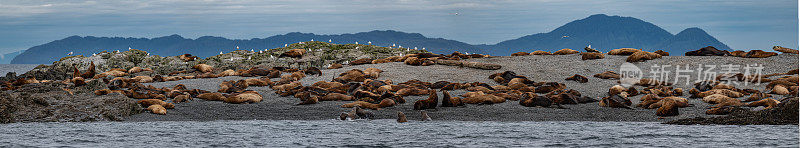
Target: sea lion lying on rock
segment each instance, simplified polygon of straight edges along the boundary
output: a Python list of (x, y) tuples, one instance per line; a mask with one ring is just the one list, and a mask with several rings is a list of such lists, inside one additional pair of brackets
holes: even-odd
[(134, 67), (130, 69), (129, 68), (128, 73), (132, 74), (141, 72), (146, 71), (153, 71), (153, 70), (149, 68)]
[(304, 49), (292, 49), (283, 53), (278, 56), (279, 58), (286, 57), (297, 58), (301, 58), (307, 51)]
[(333, 63), (335, 64), (331, 64), (331, 65), (326, 68), (328, 69), (338, 69), (343, 67), (343, 65), (338, 63)]
[(658, 51), (653, 52), (662, 56), (669, 56), (669, 53), (662, 50), (656, 50)]
[(245, 103), (257, 103), (262, 101), (263, 99), (263, 97), (258, 93), (254, 91), (244, 91), (246, 92), (235, 94), (230, 95), (232, 96), (226, 97), (223, 101), (226, 103), (238, 104)]
[(604, 107), (620, 108), (624, 108), (631, 109), (629, 106), (633, 103), (627, 98), (626, 93), (621, 93), (623, 94), (611, 95), (612, 96), (601, 98), (603, 99), (599, 102), (599, 106)]
[(519, 104), (526, 107), (536, 107), (534, 106), (549, 107), (553, 102), (553, 101), (543, 96), (539, 96), (534, 93), (530, 92), (528, 92), (522, 94), (522, 99), (520, 99)]
[(192, 67), (192, 68), (197, 70), (203, 73), (213, 72), (211, 71), (213, 71), (213, 67), (209, 65), (205, 64), (198, 64)]
[(378, 78), (383, 71), (379, 69), (375, 68), (368, 68), (363, 71), (364, 75), (368, 78), (372, 78), (374, 79)]
[(450, 93), (448, 91), (442, 90), (442, 93), (443, 95), (441, 107), (452, 107), (463, 106), (464, 104), (459, 97), (451, 97)]
[(184, 54), (177, 57), (185, 62), (193, 61), (197, 59), (197, 56), (193, 56), (190, 54)]
[(146, 110), (152, 112), (150, 113), (164, 115), (166, 114), (166, 110), (163, 106), (159, 105), (151, 105), (147, 107)]
[(369, 58), (364, 58), (360, 59), (349, 62), (349, 65), (358, 65), (371, 64), (373, 60)]
[(780, 101), (775, 100), (771, 98), (766, 98), (761, 100), (749, 103), (745, 106), (751, 107), (764, 106), (766, 110), (767, 109), (776, 107), (779, 103), (780, 105)]
[(781, 52), (786, 53), (798, 54), (798, 50), (794, 49), (787, 48), (779, 46), (775, 46), (774, 45), (773, 50)]
[(760, 50), (753, 50), (749, 51), (741, 57), (748, 58), (764, 58), (774, 56), (779, 54), (772, 52), (767, 52)]
[(530, 54), (526, 52), (519, 52), (511, 54), (511, 56), (526, 56)]

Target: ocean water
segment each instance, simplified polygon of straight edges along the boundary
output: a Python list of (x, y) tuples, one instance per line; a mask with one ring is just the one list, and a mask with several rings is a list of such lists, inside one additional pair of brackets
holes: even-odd
[(9, 72), (14, 72), (18, 75), (24, 74), (26, 72), (31, 70), (37, 66), (39, 65), (37, 64), (0, 64), (0, 77), (4, 77)]
[(271, 147), (547, 147), (551, 146), (558, 147), (798, 147), (798, 125), (755, 125), (751, 126), (705, 125), (666, 125), (649, 122), (487, 122), (465, 121), (441, 121), (397, 123), (393, 120), (358, 120), (354, 121), (324, 120), (305, 121), (287, 120), (206, 121), (134, 122), (49, 123), (17, 123), (0, 125), (0, 147), (32, 146), (37, 147), (60, 147), (64, 146), (85, 147)]

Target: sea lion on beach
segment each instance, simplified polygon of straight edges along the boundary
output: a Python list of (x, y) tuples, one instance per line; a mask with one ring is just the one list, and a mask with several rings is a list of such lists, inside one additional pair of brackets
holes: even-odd
[(790, 94), (790, 92), (785, 86), (781, 85), (775, 85), (770, 93), (775, 94), (782, 95), (786, 95)]
[(310, 68), (306, 68), (304, 71), (305, 74), (310, 75), (314, 75), (321, 76), (322, 74), (321, 70), (317, 69), (319, 68), (313, 67), (308, 67)]
[(636, 52), (641, 51), (640, 49), (628, 48), (622, 48), (618, 49), (614, 49), (608, 52), (607, 54), (610, 55), (630, 55)]
[(398, 110), (398, 115), (397, 122), (399, 123), (403, 123), (408, 122), (406, 117), (404, 113), (399, 111)]
[(171, 109), (174, 108), (174, 104), (165, 102), (161, 100), (157, 99), (143, 99), (145, 100), (140, 100), (136, 102), (141, 105), (141, 106), (146, 108), (152, 105), (157, 105), (161, 106), (165, 108)]
[(604, 54), (603, 53), (595, 52), (584, 52), (579, 54), (583, 55), (582, 56), (581, 59), (584, 60), (602, 59), (604, 58)]
[(82, 77), (75, 77), (71, 79), (70, 82), (74, 84), (74, 86), (82, 86), (86, 84), (86, 80)]
[(367, 78), (372, 78), (374, 79), (378, 78), (383, 71), (379, 69), (375, 68), (368, 68), (363, 71), (364, 73)]
[(568, 78), (564, 79), (565, 80), (569, 80), (576, 81), (582, 83), (590, 82), (589, 81), (589, 79), (581, 75), (575, 74)]
[(553, 53), (555, 55), (564, 55), (575, 54), (579, 53), (579, 51), (573, 50), (568, 48), (564, 48), (564, 49), (559, 50)]
[(349, 65), (358, 65), (371, 64), (373, 60), (369, 58), (361, 58), (363, 59), (359, 59), (352, 61), (349, 62)]
[(611, 95), (616, 95), (622, 93), (620, 92), (625, 92), (626, 89), (623, 86), (619, 85), (615, 85), (610, 88), (609, 89), (608, 94)]
[(519, 100), (519, 104), (526, 107), (536, 107), (534, 106), (549, 107), (553, 102), (553, 101), (543, 96), (539, 96), (534, 93), (530, 92), (528, 92), (522, 94), (522, 99)]
[(211, 71), (213, 71), (213, 67), (209, 65), (205, 64), (198, 64), (192, 67), (192, 68), (197, 70), (203, 73), (213, 72)]
[(197, 95), (197, 99), (198, 98), (209, 101), (222, 101), (226, 99), (226, 97), (220, 93), (216, 92), (212, 92), (210, 93), (204, 93)]
[(279, 91), (283, 91), (296, 88), (301, 86), (301, 82), (299, 81), (294, 81), (288, 84), (276, 85), (271, 87), (271, 89)]
[(150, 68), (144, 68), (138, 67), (134, 67), (130, 69), (129, 68), (128, 73), (132, 74), (146, 71), (154, 71)]
[(96, 90), (93, 92), (94, 94), (99, 96), (102, 95), (106, 95), (111, 93), (113, 92), (109, 89), (99, 89), (101, 90)]
[(772, 97), (770, 94), (765, 93), (761, 92), (756, 92), (758, 93), (752, 93), (751, 96), (746, 99), (745, 102), (749, 102), (754, 101), (763, 100), (761, 99)]
[(720, 103), (733, 101), (734, 102), (742, 102), (739, 100), (725, 95), (719, 94), (714, 94), (712, 95), (711, 95), (703, 97), (702, 101), (712, 104), (716, 104)]
[(438, 96), (435, 91), (432, 91), (428, 94), (430, 94), (428, 98), (423, 100), (419, 100), (414, 103), (414, 110), (434, 109), (435, 109), (438, 104)]
[(432, 121), (431, 117), (427, 114), (427, 112), (423, 110), (422, 112), (421, 110), (421, 120), (424, 121)]
[(86, 72), (85, 73), (81, 73), (77, 68), (74, 64), (73, 66), (73, 77), (93, 78), (95, 77), (95, 65), (92, 60), (91, 62), (90, 60), (90, 64)]
[(154, 79), (152, 77), (148, 76), (137, 76), (130, 79), (136, 82), (143, 83), (149, 83), (154, 82)]
[(716, 108), (712, 108), (706, 111), (705, 113), (709, 115), (724, 115), (728, 114), (732, 112), (737, 108), (735, 107), (720, 107)]
[(745, 96), (742, 93), (726, 89), (714, 89), (707, 91), (698, 93), (695, 95), (692, 96), (696, 98), (701, 98), (715, 94), (719, 94), (734, 98), (737, 98)]
[[(86, 78), (92, 78), (96, 79), (103, 78), (109, 76), (118, 77), (127, 76), (128, 74), (126, 70), (117, 69), (113, 69), (99, 74), (94, 75), (94, 77), (83, 77)], [(87, 76), (89, 75), (83, 74), (81, 75), (85, 76)]]
[(464, 105), (460, 98), (454, 97), (456, 98), (451, 97), (450, 93), (448, 91), (442, 90), (442, 94), (443, 94), (441, 107), (453, 107), (462, 106)]
[(685, 55), (686, 56), (732, 56), (730, 53), (730, 52), (723, 50), (719, 50), (712, 46), (706, 46), (708, 47), (704, 47), (698, 50), (686, 52)]
[(649, 60), (657, 59), (663, 57), (659, 54), (658, 54), (651, 52), (643, 51), (639, 51), (630, 55), (626, 60), (626, 62), (641, 62)]
[(420, 58), (414, 57), (408, 57), (408, 59), (407, 57), (405, 61), (404, 59), (404, 63), (408, 65), (417, 66), (422, 66), (425, 61), (425, 60)]
[(794, 49), (787, 48), (779, 46), (773, 46), (773, 50), (778, 51), (784, 53), (798, 54), (798, 50)]
[(546, 51), (537, 50), (537, 51), (532, 52), (528, 55), (552, 55), (552, 53)]
[[(383, 106), (379, 103), (380, 104), (376, 104), (364, 101), (356, 101), (354, 102), (341, 105), (342, 108), (346, 108), (361, 107), (368, 109), (377, 110)], [(392, 102), (386, 101), (387, 103), (383, 103), (383, 102), (385, 101), (381, 101), (381, 103), (385, 104), (383, 105), (388, 105)], [(387, 100), (389, 99), (384, 99)]]
[(506, 99), (490, 94), (485, 94), (481, 92), (480, 93), (474, 94), (465, 93), (463, 96), (462, 102), (466, 104), (491, 104), (502, 103), (506, 101)]
[(678, 107), (676, 106), (677, 102), (673, 100), (667, 99), (662, 104), (656, 111), (656, 115), (659, 116), (663, 117), (668, 116), (675, 116), (679, 115)]
[(297, 58), (301, 58), (307, 51), (304, 49), (291, 49), (279, 55), (278, 58), (286, 57)]
[(333, 63), (335, 64), (331, 64), (331, 65), (326, 68), (328, 69), (338, 69), (343, 67), (343, 65), (338, 63)]
[(263, 99), (263, 97), (258, 93), (254, 91), (248, 91), (241, 93), (228, 97), (226, 97), (223, 101), (226, 103), (238, 104), (245, 103), (257, 103), (262, 101)]
[(511, 54), (511, 56), (526, 56), (530, 54), (526, 52), (519, 52)]
[(163, 106), (159, 105), (151, 105), (147, 107), (146, 110), (152, 112), (150, 113), (164, 115), (166, 114), (166, 110)]
[(412, 87), (410, 88), (404, 88), (397, 91), (396, 95), (403, 96), (417, 96), (427, 94), (431, 93), (430, 92), (430, 90), (421, 89)]
[(627, 93), (621, 93), (623, 94), (611, 95), (612, 96), (601, 98), (603, 99), (599, 102), (599, 106), (604, 107), (620, 108), (624, 108), (631, 109), (629, 106), (633, 103), (624, 95)]
[(747, 58), (764, 58), (774, 56), (779, 54), (777, 53), (771, 52), (767, 52), (760, 50), (752, 50), (750, 51), (749, 51), (742, 57)]
[(376, 59), (371, 61), (371, 64), (375, 64), (386, 63), (392, 62), (392, 59), (386, 58), (382, 58), (384, 59)]
[(731, 55), (737, 57), (745, 57), (747, 53), (745, 51), (739, 50), (735, 50), (737, 51), (730, 52)]
[(173, 102), (175, 103), (179, 103), (188, 102), (189, 100), (193, 100), (193, 99), (190, 95), (186, 94), (182, 94), (184, 95), (178, 95), (174, 97)]
[(776, 107), (779, 103), (780, 105), (780, 101), (778, 101), (774, 99), (770, 98), (766, 98), (761, 100), (749, 103), (745, 106), (752, 107), (764, 106), (766, 110), (767, 109)]
[(599, 78), (604, 79), (620, 79), (621, 75), (613, 71), (606, 71), (598, 74), (596, 74), (593, 76)]

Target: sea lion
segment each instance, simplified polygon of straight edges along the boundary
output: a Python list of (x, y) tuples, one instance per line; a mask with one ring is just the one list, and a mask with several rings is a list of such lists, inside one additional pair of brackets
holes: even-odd
[(564, 49), (559, 50), (553, 53), (553, 55), (564, 55), (575, 54), (579, 53), (579, 51), (573, 50), (568, 48), (564, 48)]
[(619, 49), (614, 49), (608, 52), (608, 55), (630, 55), (636, 52), (641, 51), (640, 49), (626, 48), (621, 48)]
[(603, 53), (595, 52), (584, 52), (579, 54), (583, 55), (582, 56), (581, 59), (584, 60), (602, 59), (604, 58), (604, 54)]
[(420, 58), (414, 57), (409, 57), (404, 60), (404, 62), (405, 64), (415, 66), (419, 66), (423, 65), (424, 62), (425, 64), (425, 60)]
[(75, 77), (71, 79), (70, 82), (74, 84), (74, 86), (82, 86), (86, 84), (86, 80), (82, 77)]
[(101, 90), (96, 90), (95, 89), (94, 94), (99, 96), (100, 95), (106, 95), (111, 93), (113, 92), (109, 89), (99, 89)]
[(430, 91), (429, 96), (427, 99), (423, 100), (419, 100), (414, 103), (414, 110), (434, 109), (438, 106), (438, 96), (435, 91)]
[(754, 101), (763, 100), (761, 99), (772, 97), (770, 94), (759, 92), (755, 93), (752, 93), (751, 96), (746, 99), (745, 102), (749, 102)]
[(193, 56), (190, 54), (184, 54), (177, 57), (185, 62), (193, 61), (197, 59), (197, 56)]
[(586, 52), (597, 53), (601, 53), (601, 52), (588, 46), (586, 47), (584, 47), (584, 49)]
[(739, 100), (725, 95), (719, 94), (712, 94), (714, 95), (704, 96), (702, 100), (707, 103), (714, 104), (715, 104), (732, 101), (735, 102), (742, 102)]
[(364, 73), (367, 78), (372, 78), (374, 79), (378, 78), (383, 71), (379, 69), (375, 68), (368, 68), (363, 71)]
[(669, 56), (669, 53), (662, 50), (656, 50), (658, 51), (653, 52), (662, 56)]
[[(119, 77), (126, 76), (129, 74), (125, 72), (127, 71), (113, 70), (109, 70), (109, 71), (98, 74), (93, 77), (83, 77), (86, 78), (92, 78), (96, 79), (103, 78), (108, 76)], [(83, 76), (87, 76), (89, 75), (83, 74)]]
[(676, 101), (668, 99), (667, 98), (666, 102), (662, 103), (661, 107), (659, 107), (656, 111), (656, 115), (659, 116), (663, 117), (668, 116), (675, 116), (679, 115), (679, 113)]
[(511, 56), (526, 56), (530, 54), (526, 52), (519, 52), (511, 54)]
[(520, 99), (519, 104), (526, 107), (536, 107), (534, 106), (549, 107), (553, 102), (553, 101), (543, 96), (539, 96), (534, 93), (530, 92), (528, 92), (522, 94), (522, 99)]
[(454, 107), (461, 106), (465, 105), (461, 102), (461, 99), (456, 97), (456, 98), (451, 97), (450, 93), (448, 91), (442, 90), (442, 93), (443, 95), (441, 107)]
[(537, 51), (532, 52), (528, 55), (552, 55), (552, 53), (546, 51), (537, 50)]
[(462, 99), (462, 102), (466, 104), (491, 104), (502, 103), (506, 101), (506, 99), (501, 97), (496, 96), (491, 94), (485, 94), (481, 92), (482, 93), (474, 94), (464, 94), (467, 95), (463, 97), (466, 97)]
[(787, 48), (779, 46), (773, 46), (773, 50), (778, 51), (784, 53), (798, 54), (798, 50), (794, 49)]
[(251, 79), (245, 79), (246, 84), (249, 86), (270, 86), (274, 84), (270, 79), (266, 78), (260, 79), (253, 78)]
[(747, 53), (745, 51), (739, 50), (735, 50), (737, 51), (730, 52), (731, 55), (737, 57), (745, 57)]
[(373, 60), (369, 58), (361, 58), (363, 59), (359, 59), (352, 61), (349, 62), (349, 65), (358, 65), (371, 64)]
[(750, 50), (752, 51), (748, 51), (744, 56), (744, 58), (764, 58), (774, 56), (779, 54), (772, 52), (767, 52), (760, 50)]
[(175, 103), (179, 103), (188, 102), (189, 100), (193, 100), (193, 98), (188, 94), (184, 94), (182, 95), (178, 95), (174, 97), (173, 102)]
[(197, 70), (203, 73), (208, 73), (213, 71), (213, 67), (209, 65), (205, 64), (198, 64), (192, 67), (192, 68)]
[(643, 51), (639, 51), (630, 55), (626, 60), (626, 62), (641, 62), (649, 60), (657, 59), (663, 57), (659, 54), (658, 54), (651, 52)]
[(161, 100), (157, 99), (143, 99), (145, 100), (140, 100), (136, 102), (141, 105), (141, 106), (146, 108), (152, 105), (157, 105), (162, 106), (162, 107), (171, 109), (174, 108), (174, 104), (165, 102)]
[(129, 68), (128, 73), (132, 74), (146, 71), (153, 71), (153, 70), (149, 68), (134, 67), (130, 69)]
[(384, 58), (382, 59), (376, 59), (371, 62), (371, 64), (375, 64), (386, 63), (392, 62), (392, 59), (388, 58)]
[(380, 107), (380, 105), (364, 101), (356, 101), (354, 102), (341, 105), (342, 108), (349, 108), (358, 107), (356, 106), (362, 107), (367, 109), (378, 110)]
[(166, 110), (163, 106), (159, 105), (151, 105), (147, 107), (146, 110), (152, 112), (150, 113), (164, 115), (166, 114)]
[(737, 108), (734, 107), (721, 107), (717, 108), (712, 108), (706, 111), (705, 113), (709, 115), (724, 115), (728, 114), (732, 112)]
[(752, 107), (764, 106), (766, 110), (767, 109), (776, 107), (777, 105), (781, 103), (781, 102), (771, 98), (766, 98), (761, 100), (749, 103), (745, 106)]
[(319, 102), (319, 97), (317, 96), (306, 96), (308, 97), (301, 98), (301, 100), (302, 102), (296, 105), (306, 105), (315, 104)]
[(421, 120), (424, 121), (432, 121), (431, 117), (427, 114), (427, 112), (423, 110), (422, 112), (421, 110), (421, 118), (422, 116)]
[(396, 95), (403, 96), (416, 96), (428, 94), (432, 91), (431, 90), (421, 89), (412, 87), (410, 88), (404, 88), (397, 91)]
[(216, 92), (212, 92), (214, 93), (204, 93), (197, 95), (197, 99), (198, 98), (209, 101), (222, 101), (226, 99), (226, 97), (220, 93)]
[(631, 109), (629, 106), (633, 103), (626, 97), (628, 96), (622, 95), (627, 93), (620, 93), (622, 94), (612, 95), (608, 97), (604, 97), (599, 103), (599, 106), (604, 107), (620, 108), (624, 108)]
[(286, 57), (297, 58), (301, 58), (307, 51), (304, 49), (291, 49), (279, 55), (279, 58)]
[(321, 70), (317, 69), (319, 68), (313, 67), (308, 67), (310, 68), (306, 68), (304, 71), (304, 73), (310, 75), (314, 75), (321, 76), (322, 74)]
[(723, 50), (719, 50), (712, 46), (706, 46), (708, 47), (704, 47), (698, 50), (686, 52), (685, 55), (686, 56), (732, 56), (730, 53), (730, 52)]
[(408, 122), (406, 117), (404, 113), (399, 111), (398, 110), (398, 115), (397, 122), (399, 123), (403, 123)]
[(296, 88), (301, 86), (302, 85), (300, 81), (294, 81), (288, 84), (276, 85), (271, 87), (271, 89), (281, 91), (285, 91), (287, 90)]
[(702, 92), (700, 92), (695, 95), (692, 96), (694, 97), (701, 98), (715, 94), (719, 94), (734, 98), (737, 98), (745, 96), (742, 93), (726, 89), (713, 89), (708, 91)]
[(134, 80), (133, 81), (141, 83), (149, 83), (154, 82), (154, 79), (152, 77), (148, 76), (137, 76), (130, 79)]
[(787, 95), (791, 93), (785, 86), (781, 85), (775, 85), (770, 93), (774, 94), (783, 95)]
[(596, 74), (593, 76), (599, 78), (604, 79), (620, 79), (620, 75), (617, 73), (613, 71), (607, 71), (602, 73)]
[(571, 80), (576, 81), (580, 83), (584, 83), (588, 82), (588, 78), (585, 77), (577, 74), (574, 75), (565, 79), (566, 80)]
[(343, 67), (343, 65), (338, 63), (333, 63), (335, 64), (331, 64), (328, 68), (327, 66), (327, 69), (338, 69)]
[(226, 97), (223, 101), (226, 103), (238, 104), (245, 103), (257, 103), (262, 101), (263, 99), (263, 97), (258, 93), (254, 91), (247, 91), (245, 92), (233, 95), (229, 97)]
[(625, 92), (626, 89), (623, 86), (619, 85), (615, 85), (610, 88), (609, 89), (608, 94), (611, 95), (616, 95), (622, 93), (620, 92)]

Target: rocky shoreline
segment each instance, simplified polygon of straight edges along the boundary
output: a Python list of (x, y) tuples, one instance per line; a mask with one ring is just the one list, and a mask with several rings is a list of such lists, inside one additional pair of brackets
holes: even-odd
[[(707, 110), (716, 108), (717, 104), (709, 103), (690, 91), (662, 96), (685, 98), (687, 106), (674, 109), (677, 114), (661, 117), (661, 110), (633, 107), (646, 101), (643, 97), (654, 89), (673, 91), (674, 87), (686, 90), (699, 87), (690, 83), (675, 83), (666, 87), (632, 86), (628, 88), (642, 90), (640, 95), (625, 93), (623, 99), (630, 100), (629, 107), (615, 108), (592, 102), (561, 105), (563, 96), (570, 96), (565, 91), (553, 96), (551, 91), (532, 93), (557, 101), (556, 106), (538, 107), (525, 107), (509, 88), (519, 89), (506, 80), (491, 79), (490, 75), (503, 73), (504, 78), (526, 78), (524, 86), (531, 90), (560, 85), (571, 92), (579, 92), (581, 97), (604, 102), (618, 93), (611, 94), (609, 88), (620, 83), (615, 79), (604, 79), (592, 75), (618, 70), (619, 66), (630, 60), (645, 73), (653, 72), (650, 67), (661, 65), (686, 65), (693, 70), (699, 65), (762, 64), (764, 74), (777, 74), (767, 79), (797, 78), (797, 54), (777, 54), (762, 58), (747, 58), (728, 56), (668, 56), (650, 53), (619, 55), (612, 53), (587, 54), (566, 50), (550, 55), (527, 54), (507, 57), (470, 56), (456, 54), (432, 57), (424, 51), (363, 45), (338, 45), (321, 42), (305, 42), (267, 51), (237, 51), (203, 59), (194, 58), (189, 55), (162, 57), (135, 50), (120, 52), (106, 52), (90, 57), (67, 57), (49, 66), (40, 66), (21, 76), (0, 77), (0, 81), (34, 80), (38, 83), (7, 87), (0, 100), (7, 102), (0, 113), (3, 122), (95, 121), (199, 121), (222, 120), (315, 120), (338, 119), (341, 112), (349, 112), (351, 108), (341, 106), (352, 101), (316, 101), (306, 105), (297, 105), (309, 102), (309, 97), (298, 96), (300, 90), (284, 95), (293, 89), (277, 89), (277, 85), (297, 82), (303, 88), (322, 82), (341, 82), (345, 83), (345, 73), (373, 68), (382, 71), (372, 79), (393, 85), (397, 84), (422, 85), (423, 89), (435, 90), (437, 95), (443, 97), (443, 89), (430, 89), (433, 83), (451, 84), (465, 87), (446, 91), (464, 101), (476, 98), (464, 96), (469, 93), (484, 92), (505, 97), (502, 102), (469, 104), (458, 107), (418, 108), (419, 101), (429, 99), (428, 95), (402, 95), (403, 102), (370, 111), (374, 119), (394, 119), (402, 111), (410, 120), (418, 120), (421, 110), (426, 111), (435, 120), (488, 121), (607, 121), (662, 122), (669, 124), (797, 124), (797, 106), (796, 81), (793, 93), (788, 95), (766, 94), (781, 102), (770, 109), (741, 106), (732, 108), (729, 115), (709, 115)], [(144, 105), (140, 106), (142, 99), (159, 99), (174, 105), (174, 109), (168, 107), (165, 115), (142, 113)], [(737, 86), (731, 90), (756, 90), (767, 92), (772, 89), (767, 82)], [(282, 67), (276, 77), (248, 77), (262, 68), (266, 71), (276, 70), (275, 67)], [(244, 105), (228, 99), (245, 96), (249, 93), (258, 95), (258, 100)], [(74, 77), (92, 69), (91, 62), (99, 72), (92, 78), (78, 81)], [(270, 82), (275, 84), (239, 88), (239, 83), (245, 80)], [(209, 100), (197, 95), (222, 91), (222, 100)], [(300, 48), (305, 53), (293, 59), (284, 55)], [(179, 100), (171, 94), (176, 91), (188, 96), (191, 101)], [(368, 88), (371, 82), (363, 82), (356, 90), (379, 92)], [(102, 72), (114, 71), (115, 68), (124, 70), (125, 76)], [(565, 79), (574, 75), (587, 76), (575, 81)], [(212, 68), (207, 72), (196, 65), (207, 65)], [(345, 64), (342, 68), (325, 69), (337, 64)], [(688, 72), (690, 78), (697, 78), (698, 72)], [(383, 101), (369, 99), (364, 101), (378, 103)], [(401, 57), (420, 61), (392, 59)], [(306, 75), (296, 77), (298, 70)], [(507, 72), (519, 74), (506, 77)], [(97, 93), (106, 89), (110, 93)], [(352, 89), (343, 89), (351, 94)], [(314, 68), (322, 69), (315, 73)], [(395, 90), (390, 93), (402, 93)], [(73, 74), (77, 68), (79, 73)]]

